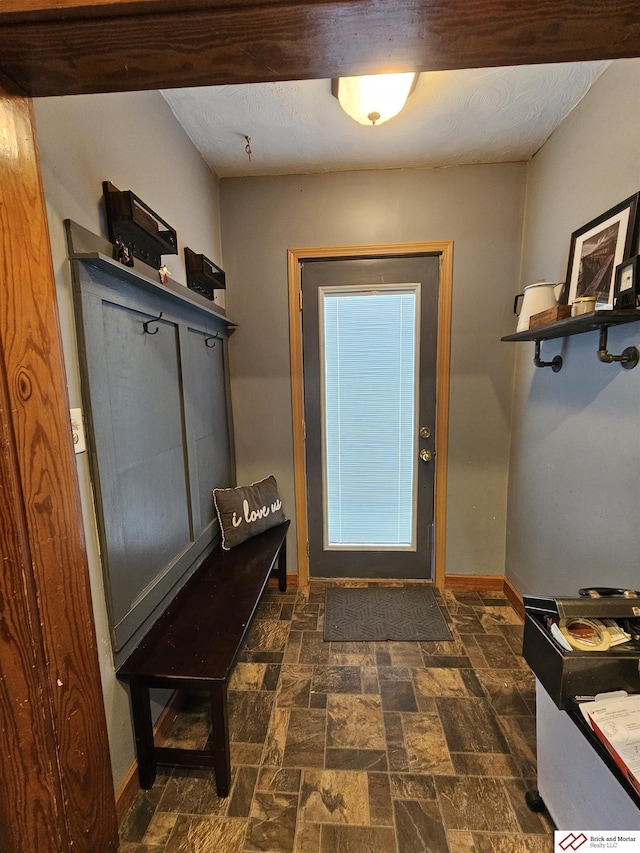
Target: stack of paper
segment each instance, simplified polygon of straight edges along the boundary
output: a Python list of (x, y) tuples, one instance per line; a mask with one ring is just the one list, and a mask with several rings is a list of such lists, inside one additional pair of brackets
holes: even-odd
[(614, 619), (601, 619), (602, 622), (606, 628), (611, 638), (611, 646), (613, 646), (630, 641), (632, 639), (630, 634), (625, 631)]
[(634, 789), (640, 794), (640, 695), (626, 695), (619, 691), (612, 694), (602, 694), (594, 701), (582, 703), (580, 709), (594, 731), (605, 746)]

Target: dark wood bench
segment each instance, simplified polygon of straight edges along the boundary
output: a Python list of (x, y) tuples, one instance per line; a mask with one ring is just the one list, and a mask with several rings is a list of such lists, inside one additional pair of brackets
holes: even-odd
[[(280, 591), (286, 591), (286, 536), (290, 521), (286, 522), (247, 540), (229, 551), (216, 550), (208, 556), (154, 624), (137, 647), (117, 671), (117, 677), (129, 684), (135, 733), (140, 785), (145, 789), (152, 788), (158, 763), (214, 767), (217, 792), (220, 797), (228, 796), (231, 774), (227, 704), (228, 680), (271, 572), (277, 572)], [(209, 691), (212, 722), (212, 749), (194, 750), (155, 746), (149, 693), (150, 687)]]

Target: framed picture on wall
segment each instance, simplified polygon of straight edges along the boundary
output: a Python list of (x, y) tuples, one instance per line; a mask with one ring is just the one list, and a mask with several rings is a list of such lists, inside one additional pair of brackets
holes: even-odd
[(579, 297), (596, 296), (596, 309), (612, 309), (614, 304), (615, 269), (624, 259), (633, 253), (637, 237), (638, 217), (638, 202), (640, 193), (636, 193), (572, 233), (566, 281), (562, 301), (571, 304)]

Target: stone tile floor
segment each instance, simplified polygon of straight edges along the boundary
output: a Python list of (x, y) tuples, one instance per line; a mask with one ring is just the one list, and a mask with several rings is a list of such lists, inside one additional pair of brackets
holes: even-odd
[[(526, 788), (535, 787), (535, 693), (533, 676), (521, 656), (522, 621), (501, 593), (453, 592), (436, 593), (453, 635), (452, 643), (323, 643), (324, 582), (313, 581), (306, 597), (295, 590), (282, 594), (270, 588), (266, 591), (233, 674), (229, 692), (232, 786), (229, 798), (217, 798), (213, 770), (161, 767), (153, 790), (138, 795), (121, 827), (121, 853), (440, 853), (550, 853), (554, 846), (550, 819), (528, 811), (524, 798)], [(206, 697), (191, 697), (170, 731), (170, 743), (203, 747), (209, 734)]]

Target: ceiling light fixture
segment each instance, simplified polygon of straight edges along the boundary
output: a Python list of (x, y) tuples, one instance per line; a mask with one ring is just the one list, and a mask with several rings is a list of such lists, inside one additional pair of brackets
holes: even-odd
[(415, 87), (418, 74), (413, 72), (405, 73), (382, 74), (357, 77), (345, 77), (332, 80), (332, 93), (339, 101), (344, 111), (362, 125), (379, 125), (394, 117), (403, 109), (409, 96)]

